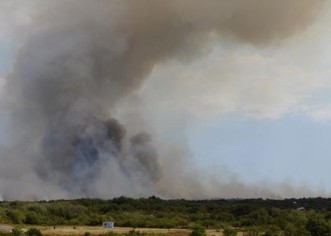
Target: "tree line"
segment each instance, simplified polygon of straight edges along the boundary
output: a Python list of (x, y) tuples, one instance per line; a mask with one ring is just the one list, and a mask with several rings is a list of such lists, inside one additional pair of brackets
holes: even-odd
[(218, 229), (230, 233), (234, 230), (239, 229), (247, 235), (257, 235), (256, 232), (262, 232), (266, 235), (304, 236), (309, 235), (331, 235), (331, 199), (321, 198), (288, 199), (280, 200), (263, 199), (201, 200), (166, 200), (154, 197), (136, 199), (124, 197), (115, 198), (110, 200), (90, 199), (62, 200), (30, 202), (22, 201), (0, 201), (0, 223), (4, 224), (51, 225), (101, 225), (103, 221), (114, 221), (116, 226), (131, 227), (166, 228), (181, 228), (190, 229), (198, 225), (206, 229)]

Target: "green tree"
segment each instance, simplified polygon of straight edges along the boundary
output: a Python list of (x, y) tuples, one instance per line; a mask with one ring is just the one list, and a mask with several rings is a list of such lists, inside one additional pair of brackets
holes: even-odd
[(296, 227), (292, 225), (289, 225), (284, 231), (284, 236), (309, 236), (311, 235), (309, 231), (308, 231), (304, 228), (300, 227)]
[(312, 236), (331, 236), (331, 226), (326, 223), (325, 219), (322, 218), (318, 216), (315, 216), (308, 220), (307, 224), (306, 225), (306, 229), (310, 232)]
[(23, 219), (21, 212), (18, 210), (6, 210), (6, 214), (7, 220), (8, 218), (10, 222), (16, 224), (21, 224), (22, 222), (22, 217)]
[(27, 213), (26, 216), (25, 223), (28, 224), (36, 224), (34, 225), (40, 224), (42, 220), (41, 217), (39, 217), (37, 213), (33, 211), (31, 211)]
[(264, 236), (277, 236), (281, 235), (281, 230), (278, 226), (274, 225), (270, 225), (272, 226), (269, 226), (264, 234)]

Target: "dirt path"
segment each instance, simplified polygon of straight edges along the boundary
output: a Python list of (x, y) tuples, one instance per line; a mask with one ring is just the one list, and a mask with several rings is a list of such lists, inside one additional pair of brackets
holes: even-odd
[(11, 232), (13, 228), (13, 227), (5, 225), (0, 225), (0, 231), (7, 231)]

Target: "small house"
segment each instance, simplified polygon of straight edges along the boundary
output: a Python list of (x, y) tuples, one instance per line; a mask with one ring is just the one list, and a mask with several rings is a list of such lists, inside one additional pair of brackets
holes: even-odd
[(103, 227), (106, 228), (114, 228), (114, 222), (110, 221), (106, 222), (103, 222)]

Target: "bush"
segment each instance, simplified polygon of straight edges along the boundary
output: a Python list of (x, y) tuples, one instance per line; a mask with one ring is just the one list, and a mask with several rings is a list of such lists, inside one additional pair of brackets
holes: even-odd
[(223, 235), (226, 236), (236, 236), (237, 234), (237, 230), (230, 228), (226, 228), (225, 230), (224, 228)]
[(20, 236), (24, 235), (23, 231), (17, 228), (14, 228), (12, 231), (11, 235), (16, 236)]
[(139, 231), (135, 231), (134, 229), (130, 231), (125, 235), (130, 236), (146, 236), (144, 235), (146, 234)]
[(23, 219), (21, 212), (17, 210), (6, 210), (5, 212), (7, 219), (11, 222), (15, 224), (21, 224), (22, 222), (22, 217)]
[(41, 223), (42, 222), (42, 218), (39, 216), (34, 212), (29, 212), (26, 214), (25, 223), (28, 224), (32, 224), (37, 225)]
[(11, 236), (12, 234), (8, 232), (4, 232), (0, 231), (0, 236)]
[(259, 235), (259, 231), (255, 230), (249, 230), (243, 234), (245, 235), (243, 236), (258, 236)]
[(114, 232), (108, 232), (104, 234), (101, 235), (106, 236), (118, 236), (120, 235)]
[(198, 225), (194, 227), (193, 226), (192, 233), (191, 231), (190, 236), (206, 236), (206, 232), (204, 227), (199, 225)]
[(28, 232), (27, 230), (25, 234), (28, 236), (43, 236), (43, 235), (40, 230), (35, 228), (32, 228), (28, 230)]

